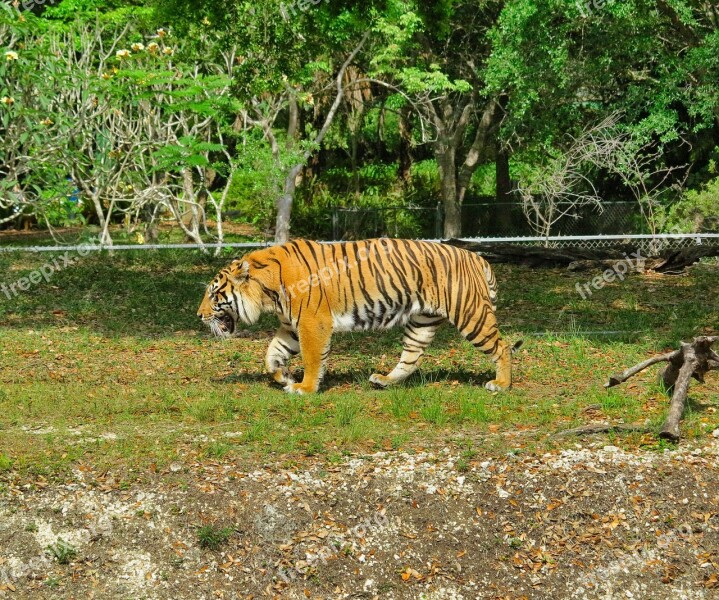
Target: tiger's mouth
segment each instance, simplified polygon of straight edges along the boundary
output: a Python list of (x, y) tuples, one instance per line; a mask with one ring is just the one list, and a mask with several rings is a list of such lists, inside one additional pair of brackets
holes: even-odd
[(235, 322), (229, 314), (225, 313), (220, 319), (221, 326), (230, 334), (234, 333), (235, 327)]
[(235, 332), (235, 322), (231, 315), (227, 313), (223, 313), (219, 315), (213, 315), (209, 318), (203, 320), (210, 328), (213, 334), (217, 337), (229, 337)]

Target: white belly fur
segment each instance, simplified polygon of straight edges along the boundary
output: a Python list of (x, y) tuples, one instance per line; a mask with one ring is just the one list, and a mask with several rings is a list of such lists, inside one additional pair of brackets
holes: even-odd
[[(409, 320), (412, 315), (421, 313), (421, 308), (418, 302), (413, 302), (411, 306), (407, 308), (399, 309), (393, 317), (381, 326), (376, 325), (368, 327), (369, 317), (365, 306), (359, 310), (360, 323), (355, 323), (352, 312), (341, 314), (333, 313), (333, 327), (334, 331), (338, 332), (361, 331), (371, 329), (390, 329), (399, 326), (404, 326)], [(383, 320), (387, 319), (384, 316)]]

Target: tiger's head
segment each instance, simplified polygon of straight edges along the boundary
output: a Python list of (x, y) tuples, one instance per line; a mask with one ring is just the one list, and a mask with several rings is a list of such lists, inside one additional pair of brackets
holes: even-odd
[(250, 269), (250, 263), (246, 260), (234, 260), (230, 266), (221, 270), (207, 287), (204, 297), (197, 312), (202, 321), (209, 326), (213, 334), (219, 337), (230, 337), (237, 329), (238, 320), (248, 325), (255, 324), (266, 307), (267, 303), (261, 282), (251, 276)]

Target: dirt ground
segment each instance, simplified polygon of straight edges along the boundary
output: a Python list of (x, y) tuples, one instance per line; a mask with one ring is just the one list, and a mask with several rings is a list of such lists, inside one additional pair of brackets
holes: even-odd
[[(65, 482), (27, 481), (5, 477), (0, 496), (0, 598), (194, 598), (411, 598), (442, 599), (505, 598), (588, 599), (592, 598), (697, 599), (719, 597), (719, 429), (701, 443), (657, 452), (626, 452), (600, 439), (582, 439), (570, 449), (547, 455), (462, 458), (445, 449), (346, 456), (341, 462), (309, 459), (296, 468), (271, 464), (243, 464), (187, 460), (171, 464), (167, 471), (144, 475), (133, 485), (80, 465)], [(205, 524), (224, 530), (228, 539), (215, 550), (201, 546), (197, 529)]]

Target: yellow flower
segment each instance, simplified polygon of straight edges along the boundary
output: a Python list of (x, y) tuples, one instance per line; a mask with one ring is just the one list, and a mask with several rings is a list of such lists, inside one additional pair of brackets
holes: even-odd
[(46, 118), (40, 122), (42, 125), (47, 126), (53, 125), (54, 123), (50, 118)]
[(104, 80), (108, 80), (112, 78), (112, 75), (108, 73), (104, 73), (103, 72), (102, 77)]
[(157, 43), (153, 42), (147, 46), (147, 50), (151, 53), (153, 54), (158, 51), (159, 47), (159, 45)]
[(140, 43), (133, 43), (131, 46), (132, 51), (135, 52), (139, 52), (145, 49), (145, 48), (144, 44)]
[(123, 59), (128, 58), (131, 56), (131, 52), (129, 50), (125, 49), (121, 49), (116, 52), (116, 56), (117, 58), (122, 60)]
[(6, 60), (9, 61), (18, 60), (19, 57), (17, 53), (13, 51), (6, 51), (5, 54)]
[(170, 56), (174, 54), (174, 50), (173, 49), (169, 47), (165, 47), (162, 52), (166, 55)]
[(209, 26), (211, 23), (207, 17), (204, 17), (201, 22), (204, 25)]
[(15, 103), (15, 102), (14, 98), (5, 96), (5, 97), (0, 98), (0, 103), (6, 105), (11, 105)]
[(165, 28), (161, 28), (157, 30), (156, 33), (160, 38), (164, 38), (167, 34), (167, 32), (163, 29)]

